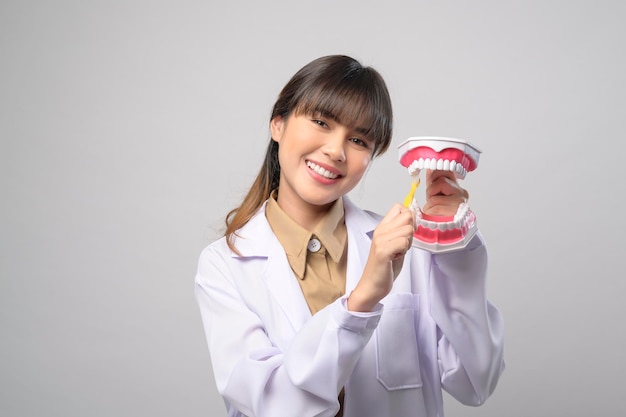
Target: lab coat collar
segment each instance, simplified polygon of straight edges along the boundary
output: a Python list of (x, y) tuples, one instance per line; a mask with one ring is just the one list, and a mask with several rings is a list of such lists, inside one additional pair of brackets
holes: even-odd
[(267, 201), (262, 206), (244, 226), (235, 233), (233, 242), (240, 254), (232, 252), (232, 256), (238, 258), (261, 257), (267, 257), (271, 252), (271, 247), (268, 243), (272, 236), (276, 239), (265, 216), (265, 209)]
[[(234, 243), (240, 254), (232, 253), (233, 257), (242, 259), (251, 258), (267, 258), (266, 268), (260, 273), (272, 295), (291, 322), (296, 332), (311, 316), (310, 311), (294, 274), (290, 267), (284, 250), (270, 228), (265, 216), (265, 203), (243, 228), (238, 231)], [(348, 197), (344, 195), (343, 199), (345, 214), (345, 220), (348, 233), (348, 249), (346, 287), (346, 294), (350, 294), (360, 279), (365, 262), (368, 256), (372, 232), (380, 220), (378, 216), (362, 210), (352, 203)]]

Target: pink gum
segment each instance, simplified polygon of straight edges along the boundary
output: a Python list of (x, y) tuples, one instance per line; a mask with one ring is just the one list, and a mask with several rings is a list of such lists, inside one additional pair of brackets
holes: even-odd
[[(470, 218), (465, 221), (461, 227), (453, 229), (447, 230), (432, 229), (421, 225), (418, 225), (414, 233), (414, 237), (419, 240), (426, 243), (452, 244), (463, 240), (466, 236), (470, 226), (474, 223), (476, 219), (474, 214), (470, 211)], [(426, 220), (437, 221), (437, 217), (438, 219), (446, 218), (451, 219), (450, 217), (442, 216), (421, 216)]]
[(474, 170), (477, 166), (476, 162), (469, 155), (458, 149), (452, 148), (447, 148), (438, 152), (427, 146), (420, 146), (407, 151), (400, 159), (400, 163), (405, 167), (409, 167), (412, 162), (421, 158), (424, 159), (440, 159), (454, 161), (461, 164), (468, 172)]

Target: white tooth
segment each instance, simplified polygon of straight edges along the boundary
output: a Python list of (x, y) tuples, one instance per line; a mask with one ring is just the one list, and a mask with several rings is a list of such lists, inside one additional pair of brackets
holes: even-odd
[(430, 168), (431, 170), (435, 170), (437, 165), (437, 161), (433, 158), (430, 162)]
[(330, 179), (333, 179), (337, 177), (336, 175), (325, 169), (311, 162), (307, 162), (307, 166), (308, 166), (320, 175)]
[(447, 171), (450, 170), (450, 162), (449, 160), (445, 160), (443, 164), (443, 169)]
[(444, 160), (441, 159), (437, 160), (437, 166), (436, 164), (437, 170), (442, 170), (443, 168), (443, 161)]
[(418, 169), (423, 169), (424, 167), (424, 159), (422, 158), (421, 157), (418, 161)]
[(456, 168), (457, 164), (455, 160), (452, 160), (450, 163), (450, 170), (454, 172), (456, 171)]
[(458, 221), (462, 220), (465, 216), (466, 210), (465, 212), (463, 204), (461, 204), (458, 209), (456, 215), (455, 213), (454, 220), (455, 222)]

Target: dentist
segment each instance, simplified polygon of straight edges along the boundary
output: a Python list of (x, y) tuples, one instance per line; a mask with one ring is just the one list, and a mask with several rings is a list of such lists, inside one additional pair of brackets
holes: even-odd
[[(271, 136), (263, 166), (241, 205), (227, 215), (225, 236), (208, 246), (200, 256), (194, 289), (202, 317), (216, 383), (230, 417), (305, 417), (309, 416), (380, 417), (443, 417), (443, 389), (464, 404), (479, 406), (491, 395), (503, 370), (503, 326), (500, 312), (486, 299), (487, 253), (479, 232), (465, 249), (436, 255), (413, 247), (414, 213), (397, 203), (383, 217), (359, 208), (346, 196), (359, 182), (373, 159), (387, 150), (392, 134), (392, 109), (387, 87), (378, 72), (345, 55), (320, 57), (299, 70), (281, 91), (270, 117)], [(452, 216), (468, 195), (453, 176), (441, 171), (429, 172), (425, 213)]]

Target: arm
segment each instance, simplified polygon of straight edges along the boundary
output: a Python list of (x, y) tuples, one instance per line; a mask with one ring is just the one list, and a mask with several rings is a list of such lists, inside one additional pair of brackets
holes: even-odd
[(361, 278), (348, 299), (348, 307), (350, 311), (369, 312), (391, 291), (395, 280), (402, 269), (406, 252), (410, 249), (414, 231), (414, 215), (413, 211), (398, 204), (394, 204), (375, 229), (373, 235), (367, 260)]
[[(456, 252), (433, 254), (427, 286), (431, 301), (430, 313), (438, 326), (438, 356), (442, 387), (461, 402), (470, 405), (478, 405), (483, 403), (493, 391), (504, 368), (503, 353), (503, 322), (499, 312), (487, 299), (486, 293), (487, 269), (487, 252), (479, 232), (464, 249)], [(454, 175), (447, 171), (429, 171), (426, 176), (428, 185), (426, 192), (427, 201), (423, 209), (426, 213), (449, 215), (455, 213), (460, 203), (468, 200), (469, 193), (459, 185)]]
[(201, 257), (196, 278), (195, 294), (202, 316), (218, 389), (229, 402), (246, 415), (263, 416), (334, 416), (338, 409), (337, 397), (378, 323), (380, 312), (358, 315), (350, 314), (345, 307), (345, 299), (338, 300), (313, 316), (295, 336), (290, 346), (283, 350), (279, 349), (268, 336), (266, 327), (258, 315), (249, 309), (230, 274), (230, 270), (222, 258), (209, 248)]
[(463, 251), (432, 255), (432, 266), (427, 286), (430, 297), (430, 313), (438, 327), (438, 358), (443, 388), (459, 401), (468, 405), (480, 405), (491, 395), (504, 368), (503, 351), (503, 323), (501, 313), (487, 300), (486, 291), (487, 254), (481, 237), (478, 233)]

